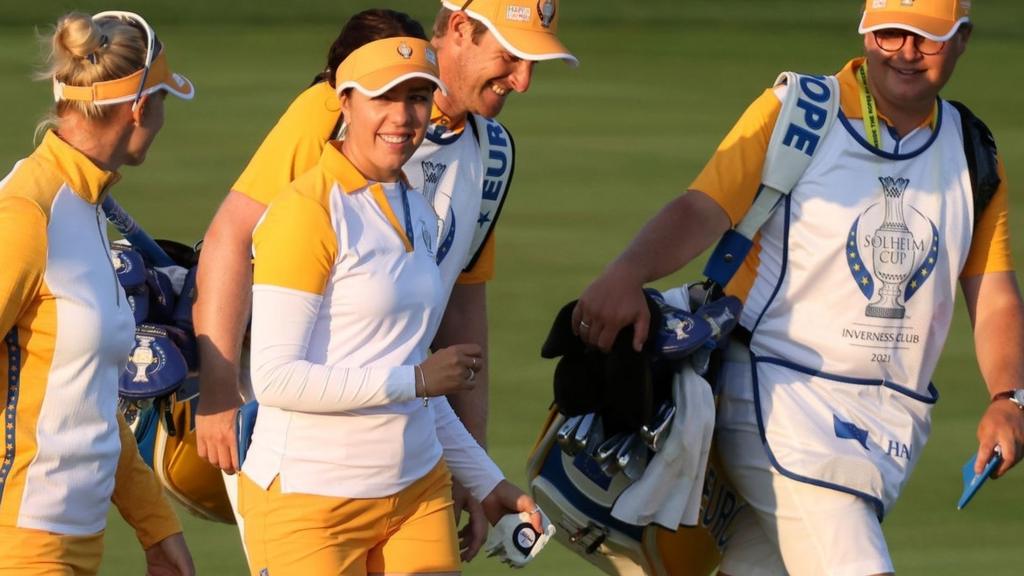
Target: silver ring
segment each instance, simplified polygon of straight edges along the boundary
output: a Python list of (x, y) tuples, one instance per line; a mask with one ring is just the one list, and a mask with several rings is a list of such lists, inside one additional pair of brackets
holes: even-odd
[(581, 320), (579, 323), (579, 328), (582, 329), (588, 329), (592, 326), (585, 321)]
[(467, 378), (467, 382), (474, 382), (475, 380), (476, 372), (471, 369), (469, 371), (469, 375)]

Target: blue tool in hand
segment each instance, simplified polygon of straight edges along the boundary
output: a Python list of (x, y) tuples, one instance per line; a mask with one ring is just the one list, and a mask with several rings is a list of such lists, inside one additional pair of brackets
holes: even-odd
[(989, 460), (980, 474), (974, 474), (974, 466), (978, 455), (976, 455), (970, 458), (962, 468), (964, 487), (963, 492), (958, 502), (957, 507), (958, 510), (963, 509), (990, 476), (998, 467), (1002, 461), (1002, 457), (1001, 453), (997, 447), (993, 455)]

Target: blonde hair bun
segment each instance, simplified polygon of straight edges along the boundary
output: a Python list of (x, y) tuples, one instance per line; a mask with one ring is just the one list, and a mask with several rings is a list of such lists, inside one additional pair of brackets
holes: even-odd
[(62, 68), (61, 64), (70, 64), (69, 60), (95, 59), (94, 54), (101, 46), (103, 38), (103, 33), (100, 28), (89, 15), (78, 12), (72, 12), (62, 17), (58, 22), (52, 38), (52, 57), (57, 68)]
[[(41, 39), (50, 49), (47, 66), (36, 75), (36, 79), (60, 82), (69, 86), (89, 86), (97, 82), (107, 81), (128, 76), (144, 67), (147, 53), (147, 39), (144, 31), (126, 19), (112, 16), (96, 20), (90, 15), (79, 12), (70, 12), (58, 19), (52, 34)], [(40, 127), (52, 127), (61, 115), (72, 110), (79, 112), (89, 119), (100, 119), (110, 113), (109, 109), (91, 102), (75, 101), (61, 101), (56, 104), (55, 114), (44, 120)]]

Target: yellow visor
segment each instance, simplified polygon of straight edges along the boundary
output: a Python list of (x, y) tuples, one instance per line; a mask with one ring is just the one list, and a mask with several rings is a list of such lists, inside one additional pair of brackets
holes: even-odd
[(536, 61), (560, 59), (573, 66), (578, 66), (578, 60), (556, 36), (560, 17), (559, 0), (442, 0), (443, 6), (454, 11), (463, 11), (472, 18), (484, 24), (504, 48), (517, 57), (525, 60)]
[[(65, 84), (54, 79), (54, 101), (68, 100), (92, 102), (97, 105), (108, 105), (134, 101), (136, 98), (162, 90), (186, 100), (194, 98), (194, 87), (190, 80), (180, 74), (172, 72), (167, 64), (165, 53), (161, 52), (154, 60), (148, 72), (144, 68), (124, 77), (108, 81), (97, 82), (89, 86), (73, 86)], [(140, 85), (144, 75), (145, 80), (141, 90)]]
[(440, 80), (436, 54), (426, 40), (410, 37), (392, 37), (368, 43), (352, 52), (339, 66), (336, 75), (336, 90), (339, 94), (348, 88), (355, 88), (368, 97), (374, 98), (383, 94), (404, 81), (415, 78), (422, 78), (433, 82), (443, 94), (447, 95), (447, 86)]
[(859, 33), (864, 34), (883, 29), (901, 29), (937, 41), (943, 42), (949, 40), (956, 32), (961, 24), (969, 21), (970, 0), (866, 0), (865, 10), (859, 28)]

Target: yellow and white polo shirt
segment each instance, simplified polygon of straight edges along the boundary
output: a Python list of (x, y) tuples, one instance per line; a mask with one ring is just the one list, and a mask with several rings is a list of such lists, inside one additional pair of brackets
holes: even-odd
[(111, 498), (147, 546), (181, 530), (154, 474), (141, 460), (133, 436), (117, 412), (118, 379), (134, 342), (134, 318), (110, 261), (106, 222), (99, 206), (106, 189), (118, 179), (117, 174), (104, 171), (50, 131), (33, 154), (19, 162), (0, 183), (0, 333), (5, 339), (0, 348), (0, 362), (7, 376), (3, 384), (4, 459), (0, 471), (0, 525), (35, 529), (70, 535), (92, 535), (104, 529)]
[(432, 399), (428, 408), (416, 397), (414, 367), (426, 358), (448, 297), (435, 261), (438, 219), (423, 196), (402, 183), (369, 183), (332, 142), (325, 148), (317, 166), (294, 181), (288, 191), (274, 199), (254, 233), (254, 273), (251, 365), (253, 388), (261, 409), (243, 471), (265, 490), (278, 475), (282, 491), (341, 497), (373, 498), (393, 495), (428, 473), (442, 456), (442, 442), (452, 472), (482, 498), (502, 479), (499, 471), (467, 432), (443, 398)]
[[(426, 192), (446, 231), (455, 226), (454, 242), (442, 265), (442, 277), (449, 289), (455, 284), (471, 284), (487, 282), (493, 278), (495, 261), (494, 232), (487, 240), (479, 257), (472, 267), (465, 269), (473, 255), (469, 253), (474, 229), (477, 225), (484, 171), (478, 145), (467, 131), (452, 131), (451, 137), (443, 139), (428, 137), (406, 165), (405, 170), (414, 188)], [(306, 89), (293, 102), (264, 140), (232, 188), (262, 204), (268, 204), (296, 178), (316, 165), (325, 146), (339, 123), (341, 111), (337, 95), (329, 83), (321, 82)], [(428, 135), (438, 132), (439, 125), (434, 123), (441, 115), (435, 107)]]

